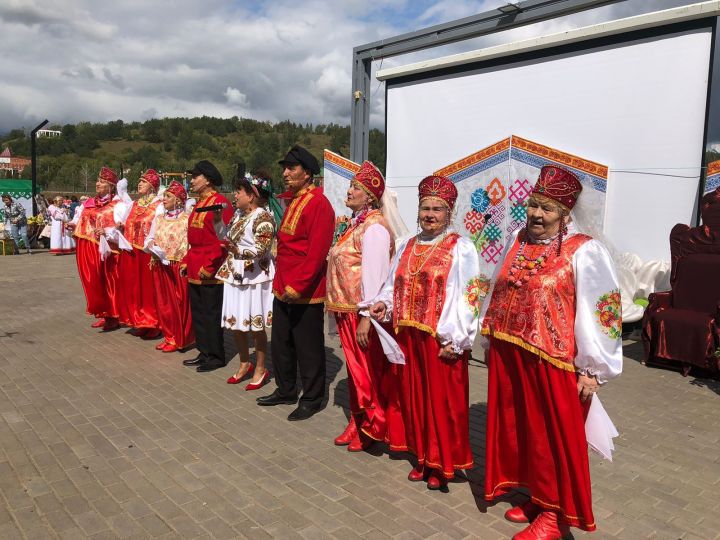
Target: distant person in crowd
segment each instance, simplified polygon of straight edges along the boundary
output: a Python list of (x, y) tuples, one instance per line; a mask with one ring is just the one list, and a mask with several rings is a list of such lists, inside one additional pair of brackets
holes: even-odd
[[(197, 203), (189, 216), (188, 235), (189, 248), (184, 258), (181, 268), (189, 283), (189, 292), (192, 321), (199, 355), (194, 359), (184, 360), (183, 365), (195, 367), (198, 372), (207, 372), (226, 366), (221, 322), (223, 293), (223, 284), (214, 276), (225, 259), (227, 253), (221, 241), (225, 231), (225, 227), (232, 217), (233, 209), (228, 199), (215, 190), (223, 183), (222, 175), (210, 161), (201, 160), (187, 173), (191, 175), (190, 188), (197, 196)], [(206, 211), (202, 209), (213, 206), (220, 206), (218, 210)]]
[[(88, 199), (78, 208), (72, 221), (68, 223), (68, 227), (73, 230), (76, 241), (76, 254), (79, 276), (84, 289), (87, 304), (86, 311), (98, 318), (92, 327), (109, 331), (120, 327), (117, 304), (118, 286), (118, 271), (117, 267), (119, 232), (115, 225), (122, 222), (127, 210), (117, 193), (119, 180), (115, 172), (107, 167), (102, 167), (96, 182), (96, 196)], [(121, 185), (124, 189), (125, 179)]]
[(75, 212), (77, 208), (81, 203), (78, 200), (77, 196), (74, 195), (70, 197), (69, 212), (69, 219), (72, 220), (74, 216)]
[[(567, 537), (569, 525), (589, 532), (596, 529), (592, 507), (587, 435), (595, 430), (586, 425), (586, 417), (594, 395), (601, 385), (620, 374), (622, 367), (620, 293), (614, 265), (606, 248), (590, 236), (580, 233), (569, 215), (581, 197), (582, 184), (572, 172), (556, 166), (544, 166), (528, 200), (526, 226), (513, 235), (506, 247), (481, 313), (481, 332), (489, 338), (487, 424), (485, 458), (485, 499), (492, 500), (518, 488), (529, 491), (529, 501), (505, 512), (506, 519), (515, 523), (532, 523), (512, 538), (519, 540), (529, 540)], [(609, 433), (607, 423), (600, 432)]]
[[(232, 331), (237, 347), (240, 364), (235, 374), (226, 380), (228, 384), (236, 384), (255, 373), (244, 389), (254, 390), (262, 387), (268, 380), (270, 375), (265, 365), (267, 346), (266, 329), (273, 326), (273, 304), (272, 283), (275, 272), (271, 249), (275, 231), (275, 221), (266, 208), (272, 192), (269, 178), (247, 176), (236, 180), (234, 197), (237, 210), (228, 228), (225, 241), (228, 252), (227, 258), (216, 274), (217, 278), (224, 282), (222, 313), (222, 327)], [(250, 363), (248, 338), (251, 333), (255, 346), (256, 366)]]
[(348, 451), (360, 451), (367, 448), (374, 441), (383, 441), (385, 437), (385, 399), (381, 385), (387, 363), (376, 330), (372, 327), (368, 312), (361, 316), (361, 309), (369, 307), (387, 279), (391, 257), (394, 250), (394, 238), (380, 209), (385, 183), (382, 173), (370, 162), (366, 160), (351, 181), (345, 204), (353, 213), (347, 229), (341, 234), (329, 253), (326, 309), (334, 314), (347, 366), (350, 414), (349, 422), (343, 433), (334, 439), (335, 445), (348, 445)]
[(67, 225), (69, 218), (67, 209), (63, 205), (63, 200), (61, 196), (56, 196), (53, 202), (48, 208), (48, 216), (51, 221), (50, 246), (50, 253), (57, 255), (75, 253), (75, 242)]
[(149, 169), (140, 176), (137, 188), (138, 199), (132, 202), (127, 216), (124, 220), (122, 233), (126, 241), (125, 248), (120, 252), (118, 264), (118, 274), (122, 293), (118, 298), (118, 306), (121, 323), (132, 328), (133, 334), (144, 339), (156, 339), (160, 334), (157, 310), (153, 290), (153, 283), (150, 273), (150, 255), (144, 251), (145, 240), (156, 214), (163, 213), (162, 201), (157, 194), (160, 184), (159, 174), (154, 169)]
[(327, 255), (332, 242), (334, 229), (334, 212), (329, 201), (313, 183), (313, 175), (319, 174), (320, 168), (316, 158), (305, 148), (295, 145), (279, 163), (283, 166), (283, 177), (287, 191), (282, 195), (288, 202), (277, 236), (277, 255), (273, 291), (272, 357), (277, 389), (269, 395), (258, 398), (258, 404), (264, 406), (294, 404), (298, 401), (297, 376), (299, 369), (303, 392), (298, 406), (287, 418), (292, 421), (308, 419), (320, 410), (325, 394), (326, 360), (324, 346), (324, 310)]
[(153, 256), (150, 265), (151, 286), (158, 315), (158, 323), (164, 339), (156, 346), (157, 350), (168, 353), (184, 349), (194, 344), (195, 340), (190, 309), (188, 284), (187, 278), (180, 273), (181, 262), (188, 251), (188, 223), (189, 213), (186, 208), (187, 192), (181, 183), (172, 180), (163, 194), (162, 212), (155, 214), (150, 230), (145, 239), (144, 249)]
[(417, 464), (407, 476), (410, 481), (426, 480), (428, 489), (444, 489), (458, 470), (472, 468), (473, 461), (469, 437), (469, 398), (468, 361), (477, 330), (479, 306), (478, 286), (479, 262), (475, 246), (471, 241), (450, 230), (451, 218), (458, 194), (453, 182), (444, 176), (429, 176), (420, 181), (418, 215), (419, 233), (403, 241), (393, 259), (388, 279), (371, 309), (371, 314), (381, 321), (391, 315), (397, 341), (406, 362), (391, 373), (392, 383), (387, 386), (398, 396), (392, 403), (399, 403), (399, 408), (387, 407), (387, 440), (391, 450), (409, 452), (417, 456)]
[(20, 240), (22, 240), (27, 253), (32, 255), (27, 233), (27, 219), (25, 210), (19, 202), (13, 202), (12, 197), (8, 194), (2, 194), (2, 200), (4, 204), (3, 212), (5, 219), (10, 225), (10, 234), (13, 240), (15, 247), (15, 255), (20, 254)]

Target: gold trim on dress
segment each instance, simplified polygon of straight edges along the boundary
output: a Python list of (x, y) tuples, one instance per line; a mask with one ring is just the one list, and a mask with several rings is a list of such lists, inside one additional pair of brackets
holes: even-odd
[(501, 332), (494, 332), (486, 328), (481, 330), (481, 334), (487, 336), (491, 336), (503, 341), (509, 342), (534, 354), (553, 365), (561, 369), (572, 372), (576, 371), (574, 364), (568, 363), (553, 357), (552, 357), (538, 348), (526, 342), (520, 338)]

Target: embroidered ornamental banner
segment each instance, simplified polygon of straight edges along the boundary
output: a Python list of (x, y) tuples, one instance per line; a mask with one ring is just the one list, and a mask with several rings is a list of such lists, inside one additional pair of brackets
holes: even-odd
[(707, 168), (707, 172), (703, 195), (711, 192), (720, 187), (720, 160), (708, 163)]
[(345, 205), (347, 194), (351, 179), (360, 168), (359, 165), (325, 148), (324, 153), (324, 171), (323, 192), (330, 202), (335, 212), (336, 217), (345, 216), (350, 216), (351, 212)]
[(602, 227), (604, 220), (608, 170), (607, 166), (513, 135), (461, 159), (433, 173), (448, 177), (456, 184), (458, 195), (454, 225), (456, 230), (473, 241), (479, 253), (481, 277), (489, 279), (499, 261), (505, 245), (512, 232), (526, 224), (526, 201), (538, 177), (540, 169), (546, 164), (559, 165), (575, 173), (583, 185), (583, 196), (592, 199), (590, 221)]

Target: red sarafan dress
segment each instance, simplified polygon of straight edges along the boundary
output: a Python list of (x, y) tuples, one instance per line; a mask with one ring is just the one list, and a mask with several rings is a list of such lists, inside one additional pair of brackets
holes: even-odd
[(371, 327), (368, 346), (365, 350), (358, 345), (356, 336), (359, 319), (359, 304), (369, 305), (371, 300), (376, 296), (387, 279), (394, 242), (386, 222), (379, 209), (372, 209), (353, 217), (348, 228), (330, 250), (328, 261), (326, 310), (334, 313), (348, 372), (348, 388), (351, 419), (363, 433), (374, 440), (384, 441), (386, 435), (385, 408), (385, 393), (382, 385), (388, 365), (376, 332)]
[(154, 218), (161, 203), (159, 198), (153, 194), (134, 201), (124, 224), (123, 235), (132, 248), (131, 250), (123, 250), (120, 254), (118, 265), (120, 286), (122, 293), (119, 298), (119, 307), (121, 323), (140, 329), (153, 329), (158, 328), (158, 317), (153, 288), (153, 281), (150, 271), (150, 265), (151, 255), (144, 251), (145, 240), (150, 230)]
[[(125, 205), (118, 196), (110, 196), (90, 198), (82, 205), (78, 207), (72, 222), (75, 226), (74, 235), (76, 242), (76, 253), (79, 276), (86, 296), (86, 312), (98, 318), (117, 318), (119, 314), (117, 306), (118, 290), (118, 271), (117, 267), (118, 253), (116, 222), (122, 221), (125, 211)], [(98, 227), (104, 229), (109, 250), (101, 255), (101, 240), (95, 236), (95, 231)]]
[(152, 279), (154, 298), (157, 309), (159, 327), (164, 335), (165, 343), (178, 349), (183, 349), (195, 343), (188, 294), (188, 278), (180, 275), (181, 262), (188, 251), (188, 226), (189, 214), (181, 210), (176, 210), (157, 215), (145, 240), (145, 249), (153, 255), (150, 272)]
[[(388, 280), (376, 300), (383, 302), (391, 313), (397, 341), (405, 357), (405, 365), (393, 364), (388, 374), (387, 441), (392, 450), (408, 451), (416, 455), (420, 465), (434, 470), (445, 478), (452, 478), (457, 470), (472, 468), (473, 461), (469, 437), (469, 409), (468, 358), (477, 330), (479, 307), (477, 289), (479, 266), (477, 253), (473, 243), (453, 232), (424, 242), (419, 236), (403, 241), (393, 259)], [(439, 357), (440, 348), (449, 344), (460, 356), (450, 361)]]
[[(591, 401), (581, 403), (577, 387), (577, 372), (596, 377), (601, 384), (620, 373), (622, 368), (620, 294), (612, 260), (604, 246), (589, 236), (577, 233), (572, 223), (557, 255), (557, 245), (528, 243), (525, 230), (515, 234), (507, 245), (504, 260), (499, 266), (490, 295), (484, 300), (480, 331), (489, 338), (489, 378), (486, 447), (485, 498), (491, 500), (517, 487), (529, 489), (531, 501), (544, 510), (556, 512), (565, 524), (588, 531), (597, 529), (593, 514), (585, 420)], [(511, 271), (515, 260), (540, 261), (540, 269), (531, 274), (530, 268)]]

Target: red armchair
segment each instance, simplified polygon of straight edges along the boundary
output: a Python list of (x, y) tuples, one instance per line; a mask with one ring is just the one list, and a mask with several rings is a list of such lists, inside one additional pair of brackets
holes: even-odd
[(685, 225), (676, 225), (670, 234), (671, 256), (671, 291), (651, 294), (644, 314), (642, 335), (646, 364), (657, 363), (679, 364), (685, 376), (693, 366), (716, 372), (720, 371), (720, 359), (716, 356), (720, 344), (720, 189), (705, 196), (702, 208), (703, 226), (691, 228)]

